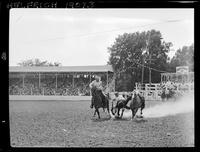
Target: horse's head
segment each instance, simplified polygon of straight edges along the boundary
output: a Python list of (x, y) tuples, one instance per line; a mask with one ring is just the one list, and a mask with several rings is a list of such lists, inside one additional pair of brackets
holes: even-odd
[(136, 94), (134, 92), (132, 95), (132, 99), (134, 99)]
[(139, 90), (134, 90), (135, 94), (138, 95), (139, 94)]
[(137, 98), (135, 97), (139, 96), (139, 90), (133, 90), (132, 95), (132, 99)]

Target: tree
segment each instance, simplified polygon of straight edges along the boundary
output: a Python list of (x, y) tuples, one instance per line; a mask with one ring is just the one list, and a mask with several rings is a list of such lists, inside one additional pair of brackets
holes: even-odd
[(182, 49), (178, 49), (175, 54), (175, 55), (171, 60), (169, 64), (169, 67), (174, 71), (175, 71), (177, 66), (188, 66), (190, 71), (194, 71), (194, 44), (193, 44), (189, 46), (183, 46)]
[(57, 62), (51, 63), (52, 62), (42, 61), (41, 60), (37, 58), (35, 59), (31, 59), (25, 60), (17, 64), (20, 66), (61, 66), (61, 63)]
[[(119, 35), (115, 40), (114, 44), (110, 47), (108, 48), (110, 56), (109, 59), (108, 64), (112, 65), (116, 74), (118, 75), (116, 77), (117, 81), (116, 86), (116, 90), (121, 91), (129, 91), (133, 90), (135, 82), (141, 82), (141, 77), (142, 65), (144, 64), (145, 66), (158, 69), (159, 70), (165, 70), (167, 61), (167, 54), (172, 44), (173, 43), (167, 43), (163, 41), (161, 41), (162, 37), (161, 33), (160, 32), (155, 30), (151, 30), (151, 31), (144, 32), (128, 33), (124, 33), (123, 35)], [(161, 79), (160, 78), (160, 72), (153, 72), (152, 70), (152, 82), (156, 82)], [(145, 74), (144, 78), (144, 82), (148, 82), (149, 69), (145, 67), (144, 74)], [(155, 60), (151, 60), (151, 66), (150, 64), (150, 60), (148, 60), (150, 57)], [(143, 58), (145, 62), (143, 63)]]

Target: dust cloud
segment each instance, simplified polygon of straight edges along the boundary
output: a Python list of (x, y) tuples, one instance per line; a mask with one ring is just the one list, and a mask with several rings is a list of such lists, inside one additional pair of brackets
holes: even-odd
[(186, 113), (194, 111), (194, 95), (190, 94), (191, 95), (185, 95), (183, 96), (179, 99), (177, 101), (163, 102), (162, 103), (149, 108), (145, 109), (143, 113), (144, 117), (162, 117), (166, 116), (179, 114), (184, 113)]
[[(149, 107), (144, 109), (143, 112), (143, 116), (146, 118), (151, 118), (162, 117), (179, 114), (184, 113), (193, 112), (194, 110), (194, 94), (189, 94), (182, 96), (182, 97), (175, 101), (170, 101), (164, 102), (158, 101), (158, 104)], [(123, 118), (131, 118), (132, 114), (131, 110), (126, 110), (123, 115)], [(140, 109), (139, 109), (136, 115), (140, 115)], [(111, 115), (112, 118), (115, 116)], [(150, 101), (145, 101), (148, 102), (152, 102)]]

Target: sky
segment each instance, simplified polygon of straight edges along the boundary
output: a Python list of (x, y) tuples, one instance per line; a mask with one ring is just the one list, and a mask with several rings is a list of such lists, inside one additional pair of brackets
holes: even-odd
[(15, 66), (20, 62), (24, 60), (37, 58), (51, 62), (60, 62), (64, 66), (96, 65), (106, 65), (109, 58), (108, 48), (114, 43), (116, 38), (124, 33), (130, 33), (146, 31), (153, 29), (160, 31), (165, 42), (172, 42), (173, 45), (169, 54), (170, 58), (174, 55), (176, 50), (184, 46), (188, 46), (194, 43), (194, 9), (44, 9), (40, 8), (30, 9), (16, 8), (10, 10), (9, 37), (9, 66)]

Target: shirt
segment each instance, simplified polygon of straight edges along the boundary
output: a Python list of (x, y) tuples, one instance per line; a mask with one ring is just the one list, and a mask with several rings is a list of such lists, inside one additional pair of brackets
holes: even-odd
[(113, 99), (112, 102), (113, 106), (115, 107), (118, 101), (122, 100), (126, 100), (125, 99), (122, 95), (119, 95), (119, 96)]
[(117, 101), (121, 100), (125, 100), (125, 98), (121, 95), (119, 95), (116, 99)]
[(89, 86), (91, 88), (95, 87), (99, 90), (102, 90), (102, 81), (97, 82), (96, 80), (95, 80), (91, 82)]

